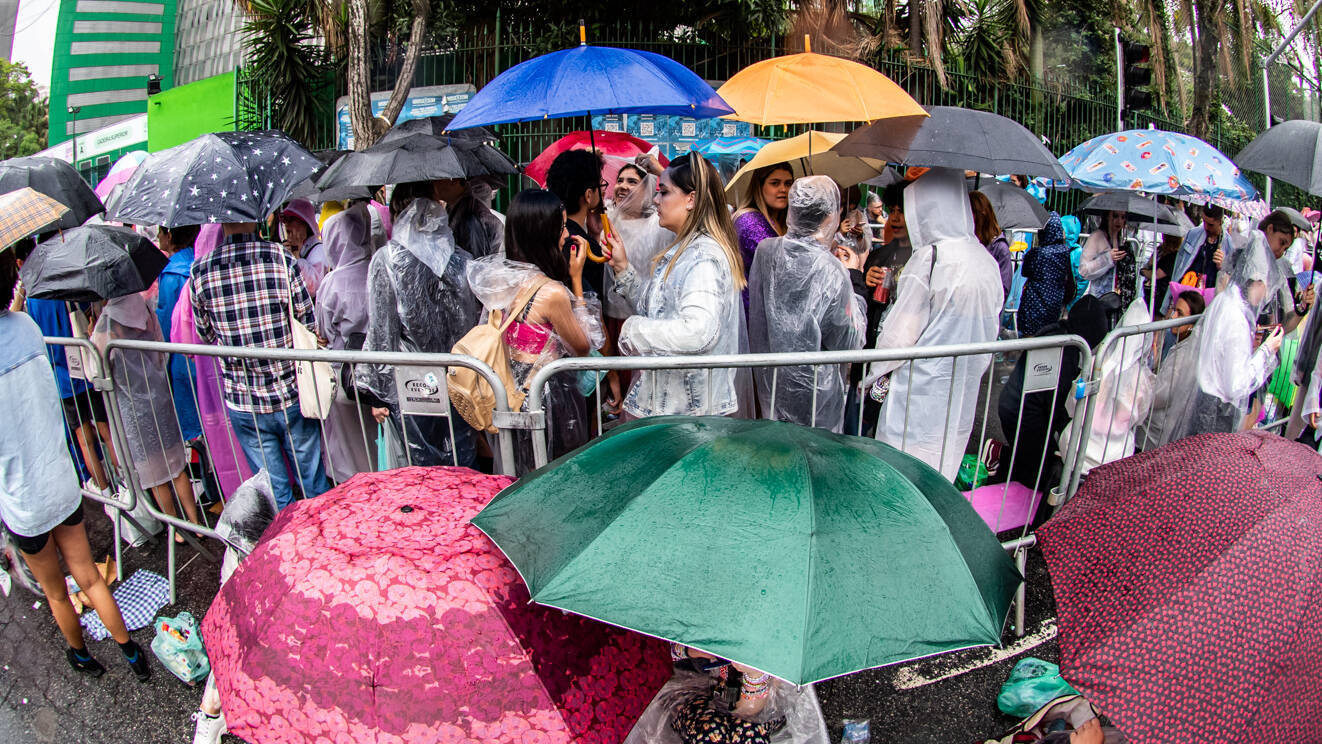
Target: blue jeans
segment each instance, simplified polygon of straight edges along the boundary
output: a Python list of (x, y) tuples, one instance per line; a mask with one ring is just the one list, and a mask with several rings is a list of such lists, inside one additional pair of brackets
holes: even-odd
[(329, 489), (322, 458), (322, 446), (318, 424), (302, 417), (299, 404), (295, 403), (284, 411), (266, 414), (257, 414), (228, 410), (229, 417), (239, 443), (253, 472), (265, 467), (269, 474), (276, 502), (281, 509), (293, 502), (291, 479), (296, 477), (303, 495), (308, 498), (318, 496)]

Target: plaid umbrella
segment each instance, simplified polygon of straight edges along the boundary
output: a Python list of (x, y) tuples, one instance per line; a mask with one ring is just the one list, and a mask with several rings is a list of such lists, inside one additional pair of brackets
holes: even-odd
[(1057, 601), (1062, 675), (1118, 725), (1132, 743), (1190, 741), (1211, 744), (1322, 741), (1322, 698), (1317, 689), (1322, 647), (1322, 459), (1308, 447), (1262, 432), (1200, 435), (1092, 470), (1080, 492), (1038, 532)]
[(0, 248), (7, 247), (21, 239), (49, 228), (69, 212), (69, 208), (55, 200), (29, 187), (25, 187), (0, 196)]

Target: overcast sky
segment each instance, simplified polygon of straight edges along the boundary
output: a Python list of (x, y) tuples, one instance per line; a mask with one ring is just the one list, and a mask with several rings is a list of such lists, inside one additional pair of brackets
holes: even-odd
[(32, 77), (43, 93), (49, 93), (52, 59), (55, 32), (60, 0), (20, 0), (11, 61), (24, 63), (32, 73)]

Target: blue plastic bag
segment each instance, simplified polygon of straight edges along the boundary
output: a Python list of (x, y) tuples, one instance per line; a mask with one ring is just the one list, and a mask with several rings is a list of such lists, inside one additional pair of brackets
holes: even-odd
[(1003, 712), (1017, 718), (1024, 718), (1031, 715), (1049, 702), (1061, 696), (1079, 694), (1060, 675), (1060, 670), (1057, 665), (1037, 658), (1029, 657), (1019, 661), (1012, 670), (1006, 682), (1002, 685), (997, 700), (998, 708)]
[(191, 685), (205, 678), (211, 670), (203, 644), (201, 631), (191, 613), (185, 611), (174, 617), (158, 617), (155, 623), (156, 634), (151, 645), (152, 650), (164, 667), (181, 680)]

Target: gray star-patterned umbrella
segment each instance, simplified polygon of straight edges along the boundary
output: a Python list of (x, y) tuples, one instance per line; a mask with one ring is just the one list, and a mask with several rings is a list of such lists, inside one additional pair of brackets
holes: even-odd
[(70, 208), (53, 228), (68, 229), (79, 226), (91, 217), (104, 211), (104, 207), (91, 188), (79, 175), (72, 165), (64, 161), (49, 157), (32, 156), (6, 159), (0, 162), (0, 193), (6, 193), (29, 187)]
[(312, 154), (281, 131), (225, 132), (203, 135), (187, 143), (150, 155), (126, 183), (108, 218), (129, 224), (174, 226), (209, 223), (259, 222), (283, 204), (298, 185), (313, 174), (321, 164)]

